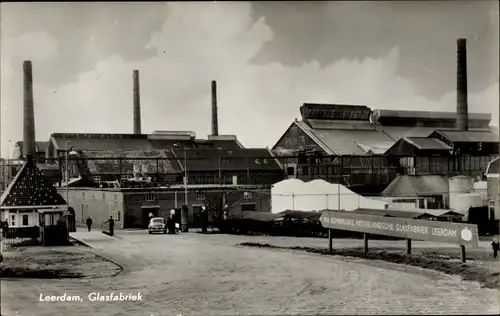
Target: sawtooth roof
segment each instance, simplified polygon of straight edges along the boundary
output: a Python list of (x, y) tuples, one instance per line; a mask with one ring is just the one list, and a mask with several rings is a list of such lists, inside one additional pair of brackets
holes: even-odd
[(449, 191), (449, 184), (447, 178), (437, 175), (400, 175), (391, 182), (384, 190), (381, 195), (387, 197), (408, 197), (429, 196), (447, 194)]

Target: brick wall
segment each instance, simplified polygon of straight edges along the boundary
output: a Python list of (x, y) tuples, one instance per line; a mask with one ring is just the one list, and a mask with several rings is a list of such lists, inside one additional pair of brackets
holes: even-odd
[[(155, 216), (168, 217), (171, 209), (183, 207), (185, 200), (185, 193), (181, 190), (174, 190), (170, 191), (158, 191), (154, 193), (146, 192), (128, 192), (124, 194), (125, 216), (126, 228), (142, 226), (149, 212), (153, 212)], [(224, 192), (225, 200), (229, 207), (229, 214), (234, 215), (241, 214), (242, 210), (253, 209), (260, 212), (270, 212), (270, 192), (253, 192), (249, 195), (239, 191), (230, 191), (226, 189)], [(206, 204), (206, 199), (211, 199), (220, 197), (220, 190), (199, 190), (188, 192), (188, 224), (193, 225), (196, 221), (196, 215), (202, 205)]]

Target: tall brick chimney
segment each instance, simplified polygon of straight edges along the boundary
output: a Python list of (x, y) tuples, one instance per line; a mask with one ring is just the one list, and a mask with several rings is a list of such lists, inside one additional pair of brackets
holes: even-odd
[(136, 134), (141, 134), (141, 123), (140, 102), (140, 96), (139, 75), (139, 71), (134, 69), (133, 74), (133, 133)]
[(23, 95), (24, 93), (23, 105), (24, 109), (23, 114), (23, 157), (34, 157), (36, 153), (35, 134), (35, 124), (34, 111), (33, 90), (32, 67), (31, 61), (23, 61), (23, 72), (24, 80)]
[(212, 81), (211, 83), (211, 87), (212, 107), (212, 135), (217, 137), (218, 133), (218, 118), (217, 97), (217, 86), (216, 81)]
[(457, 114), (456, 129), (463, 131), (468, 131), (468, 95), (467, 72), (467, 60), (466, 39), (458, 39), (457, 42)]

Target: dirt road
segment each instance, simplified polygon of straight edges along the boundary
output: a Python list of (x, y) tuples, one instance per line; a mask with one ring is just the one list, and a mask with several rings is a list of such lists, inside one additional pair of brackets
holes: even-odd
[[(491, 314), (499, 312), (499, 291), (478, 288), (478, 284), (462, 281), (458, 278), (431, 271), (388, 264), (369, 265), (365, 260), (351, 260), (290, 251), (246, 248), (234, 246), (244, 241), (259, 242), (287, 246), (315, 243), (320, 241), (285, 238), (187, 234), (173, 236), (167, 235), (149, 236), (146, 231), (120, 232), (117, 239), (95, 232), (77, 233), (79, 237), (95, 247), (101, 253), (123, 265), (126, 270), (116, 277), (95, 279), (48, 280), (2, 280), (2, 315), (9, 316), (18, 311), (20, 315), (176, 315), (199, 315), (260, 314), (264, 315), (291, 314)], [(110, 293), (142, 293), (144, 301), (110, 302), (90, 302), (87, 295), (97, 292), (106, 295)], [(40, 292), (44, 295), (77, 295), (82, 297), (82, 302), (39, 302)], [(341, 241), (337, 241), (336, 246), (341, 246)], [(12, 314), (6, 313), (6, 306)]]

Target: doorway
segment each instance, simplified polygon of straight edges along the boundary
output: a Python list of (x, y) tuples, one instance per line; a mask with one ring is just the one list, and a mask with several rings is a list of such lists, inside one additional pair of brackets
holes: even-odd
[(141, 207), (142, 213), (142, 227), (143, 229), (147, 229), (149, 224), (149, 218), (150, 218), (149, 214), (151, 213), (153, 216), (154, 217), (158, 217), (160, 207), (158, 206), (143, 206)]
[(200, 228), (201, 226), (201, 215), (202, 205), (194, 205), (192, 206), (193, 210), (193, 219), (191, 224), (190, 222), (191, 227), (196, 228)]

